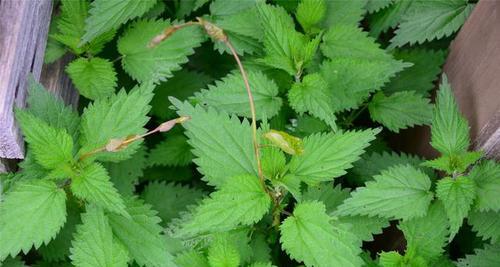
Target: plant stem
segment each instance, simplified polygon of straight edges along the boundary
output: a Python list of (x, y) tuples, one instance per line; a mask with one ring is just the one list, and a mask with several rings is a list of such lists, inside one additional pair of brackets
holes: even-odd
[(251, 124), (252, 128), (252, 138), (255, 156), (256, 158), (259, 178), (265, 189), (264, 177), (261, 164), (260, 155), (260, 149), (257, 138), (257, 134), (256, 115), (255, 106), (253, 97), (246, 72), (239, 58), (239, 57), (230, 41), (227, 38), (224, 42), (231, 51), (237, 63), (243, 79), (249, 100), (251, 114), (252, 120)]

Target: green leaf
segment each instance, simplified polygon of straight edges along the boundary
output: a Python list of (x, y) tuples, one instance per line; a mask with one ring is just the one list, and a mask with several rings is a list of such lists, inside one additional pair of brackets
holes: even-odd
[(362, 19), (365, 12), (364, 7), (367, 1), (365, 0), (355, 0), (351, 1), (337, 0), (326, 0), (327, 6), (327, 10), (326, 14), (328, 14), (323, 22), (323, 27), (328, 28), (332, 26), (343, 24), (350, 25), (355, 25), (357, 26)]
[(94, 39), (100, 35), (109, 31), (118, 29), (120, 25), (130, 20), (141, 16), (156, 4), (156, 0), (145, 0), (141, 1), (131, 0), (96, 0), (91, 3), (90, 15), (85, 22), (85, 33), (82, 38), (82, 43), (88, 42)]
[(465, 118), (460, 114), (450, 86), (445, 75), (441, 82), (440, 89), (437, 94), (436, 105), (434, 112), (431, 130), (431, 145), (436, 149), (443, 154), (455, 154), (465, 152), (468, 148), (470, 144), (469, 131), (469, 127)]
[(57, 28), (59, 32), (52, 37), (70, 48), (74, 52), (77, 54), (83, 53), (83, 49), (79, 49), (79, 45), (82, 37), (84, 33), (85, 21), (87, 14), (89, 6), (88, 1), (84, 0), (62, 0), (60, 5), (61, 11), (61, 17), (57, 21)]
[(66, 221), (64, 225), (55, 238), (46, 245), (41, 246), (38, 251), (42, 256), (45, 260), (53, 262), (58, 261), (64, 261), (68, 257), (70, 253), (71, 241), (77, 225), (81, 222), (80, 217), (80, 211), (75, 202), (67, 201), (67, 217)]
[(148, 155), (148, 166), (186, 166), (190, 164), (193, 158), (193, 155), (190, 150), (191, 148), (187, 142), (187, 138), (183, 135), (168, 135), (168, 137), (163, 141), (159, 143), (152, 149), (150, 151)]
[(378, 234), (382, 234), (382, 230), (390, 225), (389, 220), (385, 218), (362, 216), (343, 216), (338, 218), (339, 222), (344, 224), (351, 225), (350, 232), (355, 235), (356, 235), (358, 239), (364, 241), (369, 242), (374, 240), (373, 235)]
[(379, 45), (374, 38), (368, 36), (367, 32), (362, 31), (362, 29), (356, 26), (339, 24), (331, 27), (323, 37), (323, 42), (321, 45), (321, 52), (327, 57), (333, 60), (340, 58), (386, 60), (393, 60), (391, 56), (384, 50), (379, 47)]
[(135, 186), (139, 183), (139, 178), (143, 176), (143, 170), (146, 166), (147, 163), (146, 158), (146, 150), (144, 146), (141, 146), (137, 152), (133, 154), (131, 158), (117, 163), (113, 162), (107, 162), (103, 164), (108, 172), (111, 181), (114, 185), (120, 194), (126, 196), (131, 196), (135, 191)]
[(53, 16), (50, 24), (49, 29), (47, 40), (47, 43), (45, 49), (44, 60), (44, 64), (50, 64), (54, 62), (60, 58), (66, 53), (66, 49), (64, 45), (57, 41), (53, 36), (53, 34), (56, 34), (58, 30), (57, 27), (58, 23), (61, 19), (61, 17), (59, 16)]
[(149, 205), (144, 204), (141, 200), (132, 198), (127, 200), (126, 205), (127, 207), (126, 212), (130, 215), (130, 219), (117, 214), (108, 214), (109, 222), (112, 228), (114, 235), (128, 250), (130, 256), (141, 266), (161, 266), (172, 267), (176, 265), (173, 262), (173, 256), (168, 252), (164, 238), (161, 234), (163, 229), (159, 224), (161, 220), (156, 216), (156, 212), (151, 209)]
[(426, 214), (429, 204), (433, 197), (430, 191), (431, 183), (430, 179), (426, 174), (410, 165), (397, 165), (381, 172), (381, 174), (374, 176), (374, 181), (367, 182), (365, 187), (360, 187), (352, 193), (352, 197), (346, 200), (338, 209), (338, 214), (343, 215), (359, 215), (378, 216), (384, 218), (410, 219), (416, 217), (420, 217)]
[(476, 194), (475, 209), (481, 211), (486, 211), (491, 210), (496, 212), (500, 211), (500, 204), (498, 200), (498, 192), (500, 192), (500, 166), (495, 161), (487, 160), (476, 166), (472, 170), (469, 174), (470, 179), (472, 179), (476, 186)]
[(26, 110), (38, 118), (46, 122), (51, 127), (64, 129), (76, 140), (78, 136), (78, 130), (80, 119), (78, 113), (70, 106), (66, 106), (62, 99), (46, 89), (31, 76), (28, 77), (28, 91), (27, 104), (28, 108)]
[(468, 219), (468, 223), (472, 226), (472, 230), (477, 233), (477, 235), (481, 236), (484, 241), (490, 239), (491, 243), (496, 244), (500, 239), (500, 212), (489, 211), (481, 212), (474, 211), (469, 213)]
[(406, 13), (410, 8), (415, 1), (395, 0), (392, 5), (377, 12), (369, 16), (370, 30), (370, 35), (376, 37), (390, 29), (395, 27), (403, 20)]
[(356, 107), (369, 97), (370, 93), (378, 90), (393, 77), (396, 73), (411, 65), (391, 59), (378, 60), (372, 59), (353, 58), (341, 57), (331, 61), (324, 61), (320, 68), (320, 71), (323, 77), (327, 82), (332, 91), (334, 98), (334, 107), (336, 111), (341, 111), (347, 109), (351, 109)]
[(265, 176), (271, 178), (276, 178), (280, 176), (285, 172), (286, 160), (285, 154), (279, 149), (274, 147), (264, 147), (261, 151), (261, 155), (262, 169)]
[(258, 61), (272, 67), (281, 69), (292, 75), (300, 75), (304, 66), (308, 64), (313, 57), (319, 44), (320, 38), (319, 34), (316, 38), (311, 40), (302, 34), (295, 31), (295, 26), (293, 21), (284, 8), (277, 6), (267, 5), (263, 3), (258, 3), (257, 8), (264, 32), (264, 46), (266, 56)]
[(190, 267), (194, 266), (201, 267), (211, 267), (208, 262), (208, 261), (205, 256), (193, 250), (192, 251), (188, 251), (180, 253), (176, 255), (175, 263), (180, 267)]
[(28, 253), (32, 246), (39, 248), (43, 243), (47, 244), (50, 240), (54, 238), (66, 221), (66, 195), (63, 189), (59, 188), (56, 184), (50, 181), (40, 180), (31, 180), (27, 181), (18, 182), (8, 193), (0, 204), (0, 234), (2, 242), (0, 242), (0, 260), (4, 259), (9, 255), (14, 257), (21, 251)]
[(448, 175), (452, 175), (454, 173), (461, 173), (465, 172), (467, 168), (478, 160), (484, 155), (481, 151), (478, 152), (474, 151), (472, 152), (464, 152), (459, 154), (455, 154), (443, 155), (436, 159), (426, 161), (421, 164), (423, 166), (434, 168), (434, 169), (446, 172)]
[(183, 0), (185, 1), (180, 1), (178, 2), (178, 6), (176, 10), (176, 17), (180, 19), (181, 19), (188, 15), (197, 10), (211, 0)]
[(16, 118), (20, 126), (26, 141), (36, 160), (36, 162), (45, 168), (50, 169), (58, 169), (69, 167), (73, 162), (73, 141), (71, 136), (63, 129), (57, 129), (50, 126), (47, 123), (28, 112), (23, 110), (16, 110)]
[(78, 226), (72, 245), (70, 258), (75, 266), (80, 267), (110, 267), (127, 266), (128, 258), (127, 252), (123, 245), (114, 240), (112, 230), (102, 209), (95, 206), (88, 205), (86, 208), (86, 213), (82, 214), (82, 224)]
[(125, 210), (125, 206), (123, 200), (111, 182), (108, 174), (105, 168), (100, 163), (93, 163), (80, 170), (78, 176), (72, 178), (71, 183), (71, 191), (75, 196), (112, 212), (115, 212), (119, 214), (128, 215)]
[(122, 57), (122, 64), (123, 68), (131, 77), (140, 82), (146, 82), (151, 81), (155, 83), (165, 80), (172, 76), (172, 72), (181, 69), (180, 65), (188, 61), (187, 57), (195, 52), (192, 48), (198, 47), (205, 38), (201, 31), (198, 27), (188, 27), (178, 30), (171, 36), (153, 48), (147, 47), (151, 40), (172, 24), (167, 21), (159, 20), (139, 20), (128, 27), (124, 34), (118, 41), (118, 50)]
[(321, 202), (325, 205), (326, 213), (331, 214), (343, 201), (349, 197), (350, 193), (349, 189), (344, 189), (339, 185), (333, 187), (332, 182), (325, 182), (327, 183), (322, 183), (317, 186), (309, 186), (302, 196), (302, 201), (309, 201), (316, 200)]
[(342, 133), (316, 134), (309, 136), (304, 139), (304, 153), (300, 155), (294, 155), (289, 164), (289, 169), (291, 173), (298, 177), (304, 182), (308, 184), (313, 185), (323, 181), (327, 181), (345, 174), (347, 169), (352, 167), (352, 163), (359, 159), (360, 155), (364, 152), (364, 148), (368, 146), (370, 141), (374, 140), (378, 130), (367, 130), (363, 131), (355, 131)]
[(482, 249), (476, 249), (474, 255), (468, 255), (464, 258), (458, 260), (457, 267), (476, 267), (474, 266), (483, 267), (492, 267), (500, 265), (500, 257), (497, 256), (500, 254), (500, 244), (492, 245), (487, 245)]
[(211, 185), (219, 187), (227, 181), (231, 177), (244, 174), (252, 174), (257, 175), (256, 166), (256, 162), (253, 149), (251, 128), (247, 120), (240, 121), (237, 117), (230, 117), (224, 113), (219, 113), (210, 108), (206, 111), (200, 106), (193, 107), (189, 103), (171, 99), (176, 107), (180, 116), (188, 116), (192, 118), (183, 124), (187, 131), (186, 134), (189, 139), (189, 143), (193, 148), (192, 152), (197, 157), (193, 160), (198, 166), (198, 170), (206, 177), (202, 178)]
[(387, 7), (392, 4), (394, 0), (368, 0), (365, 7), (368, 12), (370, 13), (379, 11), (379, 10)]
[(396, 165), (403, 164), (401, 165), (409, 164), (417, 168), (424, 161), (417, 156), (409, 154), (392, 152), (383, 152), (381, 153), (372, 153), (369, 155), (363, 155), (360, 160), (355, 162), (351, 172), (354, 176), (355, 182), (361, 184), (367, 181), (372, 180), (372, 177), (378, 174), (382, 171)]
[(432, 119), (432, 106), (429, 102), (430, 100), (414, 93), (410, 91), (405, 91), (401, 92), (397, 92), (387, 97), (384, 93), (380, 92), (375, 95), (368, 106), (371, 118), (387, 127), (390, 130), (398, 133), (400, 129), (404, 129), (418, 125), (422, 125), (430, 123)]
[(240, 225), (250, 225), (260, 220), (268, 211), (271, 203), (271, 198), (263, 190), (258, 178), (251, 175), (243, 175), (232, 177), (217, 191), (211, 194), (209, 198), (204, 199), (202, 203), (194, 211), (192, 220), (185, 224), (181, 231), (180, 235), (195, 235), (201, 233), (226, 231)]
[(425, 42), (449, 36), (460, 28), (467, 18), (475, 5), (469, 4), (467, 0), (419, 0), (412, 4), (411, 9), (405, 15), (405, 20), (400, 24), (395, 36), (391, 41), (391, 46), (402, 46), (408, 43), (412, 45), (416, 43), (421, 44)]
[(297, 7), (296, 13), (296, 17), (298, 21), (302, 27), (306, 32), (310, 32), (314, 31), (315, 26), (322, 21), (326, 13), (327, 7), (327, 1), (323, 0), (302, 0)]
[[(239, 72), (233, 72), (225, 77), (221, 80), (216, 82), (215, 85), (209, 85), (207, 90), (202, 90), (198, 93), (195, 93), (195, 99), (199, 102), (230, 114), (234, 114), (250, 118), (251, 116), (248, 97), (243, 78)], [(265, 117), (269, 119), (276, 115), (279, 111), (282, 104), (282, 100), (278, 95), (278, 86), (264, 74), (258, 71), (247, 71), (248, 80), (253, 97), (258, 119)]]
[(3, 267), (29, 267), (18, 257), (14, 258), (10, 257), (8, 258), (2, 262), (1, 263)]
[[(441, 72), (441, 67), (444, 62), (446, 53), (442, 50), (437, 51), (421, 49), (413, 49), (409, 50), (398, 50), (394, 51), (394, 58), (400, 60), (411, 63), (414, 65), (402, 71), (395, 77), (384, 87), (384, 91), (390, 93), (404, 91), (414, 91), (424, 96), (435, 87), (433, 83)], [(404, 3), (409, 1), (400, 1)]]
[(66, 71), (81, 95), (93, 100), (110, 96), (115, 90), (117, 78), (112, 62), (98, 57), (88, 59), (84, 58), (79, 58), (72, 62), (66, 67)]
[(384, 252), (380, 253), (379, 262), (382, 267), (399, 267), (404, 266), (404, 257), (397, 252), (395, 251), (392, 251), (388, 252)]
[[(216, 0), (211, 2), (210, 9), (211, 17), (216, 25), (224, 30), (224, 32), (228, 37), (236, 51), (239, 55), (250, 54), (260, 54), (262, 50), (262, 46), (261, 42), (263, 38), (264, 31), (259, 20), (258, 14), (255, 6), (257, 1), (253, 0), (242, 0), (238, 1), (224, 0)], [(220, 53), (225, 52), (230, 54), (231, 53), (228, 47), (222, 42), (214, 42), (214, 46)]]
[(438, 257), (443, 254), (444, 250), (443, 248), (447, 243), (449, 233), (448, 226), (449, 226), (444, 206), (439, 201), (430, 205), (429, 209), (424, 217), (415, 218), (401, 222), (398, 227), (404, 234), (405, 238), (407, 241), (407, 250), (413, 250), (417, 255), (430, 260)]
[(325, 213), (325, 207), (322, 203), (315, 201), (309, 201), (298, 204), (295, 208), (293, 215), (284, 220), (280, 227), (281, 236), (280, 241), (284, 250), (289, 254), (291, 258), (304, 263), (307, 266), (361, 266), (363, 262), (358, 255), (361, 251), (357, 238), (347, 230), (345, 226), (336, 222), (330, 223), (331, 218)]
[(234, 243), (227, 235), (217, 235), (215, 239), (212, 242), (208, 249), (208, 256), (207, 256), (210, 267), (236, 267), (240, 266), (240, 256), (236, 247)]
[(294, 83), (288, 94), (290, 105), (297, 113), (301, 114), (305, 112), (309, 112), (312, 115), (322, 120), (335, 130), (337, 127), (335, 121), (336, 121), (335, 110), (332, 104), (334, 102), (333, 97), (324, 79), (319, 74), (316, 73), (312, 74), (306, 75), (300, 83)]
[[(94, 102), (85, 108), (82, 115), (80, 143), (82, 147), (79, 153), (83, 154), (105, 146), (111, 139), (120, 138), (125, 138), (132, 135), (141, 134), (145, 132), (144, 126), (150, 118), (146, 116), (150, 109), (149, 103), (153, 96), (153, 87), (149, 82), (140, 86), (136, 86), (128, 93), (122, 89), (116, 94), (108, 98), (99, 99)], [(113, 161), (121, 160), (129, 158), (137, 148), (140, 142), (135, 142), (119, 152), (102, 152), (97, 155), (100, 160)]]
[(180, 213), (187, 210), (188, 206), (196, 204), (204, 195), (203, 191), (193, 188), (187, 186), (177, 185), (173, 183), (169, 183), (167, 184), (159, 182), (150, 182), (145, 188), (142, 194), (142, 197), (146, 203), (150, 204), (158, 213), (158, 215), (164, 223), (168, 223), (173, 219), (179, 217)]

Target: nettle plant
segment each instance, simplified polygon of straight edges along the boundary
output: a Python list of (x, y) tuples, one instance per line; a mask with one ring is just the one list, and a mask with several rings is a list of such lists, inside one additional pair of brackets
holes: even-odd
[[(481, 151), (470, 151), (469, 125), (459, 112), (446, 76), (442, 76), (434, 105), (428, 98), (440, 73), (451, 35), (458, 30), (474, 6), (465, 0), (383, 1), (257, 1), (204, 0), (167, 2), (152, 0), (62, 0), (49, 34), (46, 61), (51, 62), (69, 51), (77, 57), (65, 68), (84, 100), (79, 113), (31, 80), (27, 108), (15, 112), (28, 146), (26, 158), (20, 165), (20, 171), (2, 176), (0, 211), (0, 261), (6, 266), (23, 266), (23, 259), (38, 266), (143, 266), (220, 267), (243, 266), (456, 266), (500, 266), (500, 201), (500, 165), (482, 158)], [(432, 145), (441, 155), (437, 159), (425, 160), (417, 156), (392, 151), (384, 142), (406, 127), (431, 124)], [(402, 235), (396, 251), (367, 249), (375, 234), (380, 243), (396, 226)], [(115, 91), (117, 86), (133, 89)]]

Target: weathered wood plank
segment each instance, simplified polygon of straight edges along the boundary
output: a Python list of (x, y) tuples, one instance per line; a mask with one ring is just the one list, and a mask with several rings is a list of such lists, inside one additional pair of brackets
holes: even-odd
[(484, 150), (488, 157), (500, 159), (500, 29), (500, 1), (481, 0), (478, 4), (450, 47), (450, 52), (444, 70), (448, 77), (453, 88), (455, 96), (462, 112), (469, 122), (471, 127), (471, 136), (474, 148)]
[(0, 5), (0, 116), (0, 157), (11, 158), (23, 158), (24, 150), (23, 142), (18, 128), (14, 120), (13, 111), (14, 107), (22, 107), (25, 101), (27, 80), (28, 73), (32, 73), (38, 80), (41, 72), (48, 30), (52, 8), (52, 0), (33, 0), (29, 1), (11, 0), (1, 0)]
[(40, 83), (42, 83), (47, 90), (53, 92), (57, 96), (61, 97), (67, 105), (72, 105), (77, 108), (79, 97), (79, 92), (75, 89), (71, 80), (64, 70), (67, 64), (73, 60), (75, 56), (68, 54), (56, 61), (51, 64), (44, 65), (40, 79)]

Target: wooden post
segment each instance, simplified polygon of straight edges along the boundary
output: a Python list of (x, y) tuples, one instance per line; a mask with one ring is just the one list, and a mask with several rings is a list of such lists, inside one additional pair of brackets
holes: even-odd
[(20, 107), (24, 106), (26, 93), (27, 77), (28, 73), (33, 73), (34, 77), (38, 79), (41, 73), (46, 42), (52, 8), (52, 0), (1, 0), (0, 3), (0, 158), (24, 158), (24, 145), (18, 128), (15, 122), (13, 111), (14, 107)]

